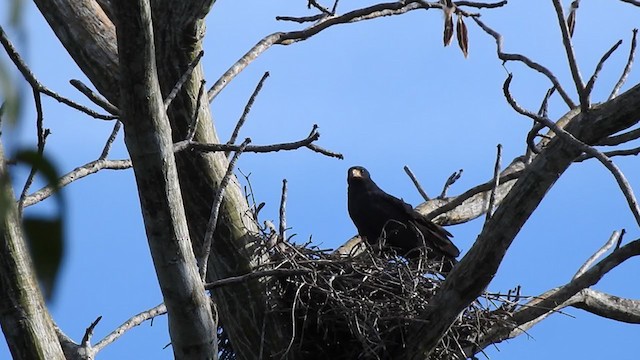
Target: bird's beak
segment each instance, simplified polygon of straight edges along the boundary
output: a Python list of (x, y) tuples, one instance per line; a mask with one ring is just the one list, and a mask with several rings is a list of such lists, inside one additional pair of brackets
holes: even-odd
[(363, 176), (362, 171), (358, 169), (352, 169), (351, 172), (351, 177), (354, 178), (362, 178)]

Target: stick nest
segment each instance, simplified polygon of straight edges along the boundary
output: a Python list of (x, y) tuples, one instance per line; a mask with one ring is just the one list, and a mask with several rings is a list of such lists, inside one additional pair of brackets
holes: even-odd
[[(290, 318), (292, 338), (288, 348), (283, 351), (284, 359), (293, 354), (305, 359), (396, 359), (404, 348), (407, 329), (420, 319), (419, 315), (428, 308), (429, 301), (439, 290), (444, 280), (441, 262), (422, 257), (417, 261), (409, 262), (388, 249), (373, 249), (368, 246), (356, 256), (346, 256), (309, 246), (295, 246), (284, 242), (268, 250), (273, 260), (266, 269), (281, 269), (284, 276), (272, 276), (268, 282), (271, 316)], [(461, 314), (433, 352), (429, 359), (460, 359), (463, 349), (473, 348), (478, 338), (498, 322), (507, 322), (518, 301), (510, 292), (508, 297), (485, 295), (486, 301), (476, 301)], [(220, 359), (234, 359), (232, 347), (223, 330), (219, 335)]]

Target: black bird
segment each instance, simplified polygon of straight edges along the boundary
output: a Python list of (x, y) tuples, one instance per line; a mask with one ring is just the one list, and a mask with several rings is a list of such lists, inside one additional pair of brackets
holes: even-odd
[(348, 171), (348, 209), (350, 216), (356, 227), (360, 236), (370, 244), (375, 244), (382, 239), (386, 245), (395, 248), (402, 255), (409, 259), (414, 259), (419, 257), (421, 249), (427, 248), (427, 259), (448, 260), (443, 262), (443, 271), (449, 271), (461, 252), (449, 239), (452, 235), (442, 227), (433, 223), (402, 200), (384, 192), (371, 178), (368, 170), (360, 166), (353, 166)]

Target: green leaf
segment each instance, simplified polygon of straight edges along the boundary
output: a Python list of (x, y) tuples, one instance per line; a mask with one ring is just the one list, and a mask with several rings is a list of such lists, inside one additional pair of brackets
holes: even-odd
[(63, 224), (60, 217), (48, 218), (30, 216), (23, 219), (23, 226), (25, 235), (35, 269), (37, 278), (42, 288), (46, 300), (49, 301), (52, 299), (61, 264), (64, 256), (64, 247)]

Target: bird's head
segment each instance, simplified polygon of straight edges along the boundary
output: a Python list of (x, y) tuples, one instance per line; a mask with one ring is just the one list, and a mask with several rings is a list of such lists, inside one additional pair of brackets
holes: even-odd
[(370, 180), (370, 174), (368, 170), (361, 166), (355, 166), (348, 169), (348, 183), (353, 183), (357, 181), (361, 181)]

